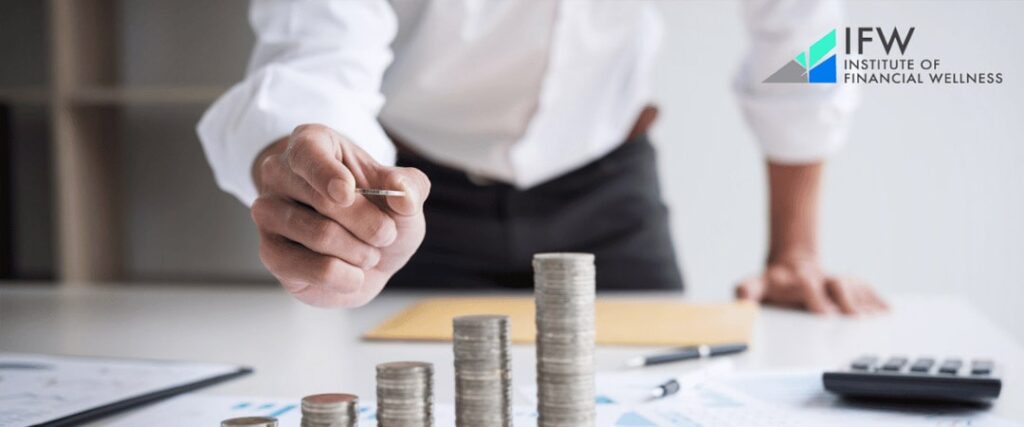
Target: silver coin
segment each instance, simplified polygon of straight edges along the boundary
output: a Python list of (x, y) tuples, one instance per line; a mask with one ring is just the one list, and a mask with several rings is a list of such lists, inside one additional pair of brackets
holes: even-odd
[(240, 417), (228, 419), (221, 422), (221, 427), (277, 427), (278, 423), (277, 419), (273, 417), (252, 416), (250, 417)]

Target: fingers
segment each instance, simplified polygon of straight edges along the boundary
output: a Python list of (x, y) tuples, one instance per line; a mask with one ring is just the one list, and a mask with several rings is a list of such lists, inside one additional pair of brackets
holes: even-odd
[(254, 221), (262, 231), (282, 236), (320, 254), (336, 257), (354, 266), (364, 269), (374, 268), (380, 260), (380, 250), (360, 240), (336, 222), (305, 206), (276, 197), (260, 197), (254, 204), (252, 209)]
[(337, 258), (316, 253), (296, 243), (291, 242), (280, 236), (265, 232), (261, 232), (260, 256), (262, 261), (281, 283), (286, 290), (305, 303), (320, 307), (334, 307), (357, 305), (358, 292), (363, 284), (365, 276), (363, 270), (348, 264)]
[(289, 166), (285, 164), (283, 158), (279, 156), (268, 156), (261, 166), (261, 175), (266, 186), (267, 192), (281, 197), (297, 201), (304, 204), (315, 207), (319, 210), (323, 207), (336, 204), (333, 200), (317, 191), (303, 178), (292, 172)]
[(888, 308), (884, 301), (877, 295), (870, 285), (863, 281), (855, 278), (831, 277), (826, 280), (826, 285), (830, 293), (837, 301), (845, 314), (852, 314), (856, 315), (865, 314), (871, 314), (886, 311)]
[(273, 162), (273, 158), (269, 158), (262, 171), (273, 193), (311, 206), (320, 214), (334, 220), (358, 239), (370, 245), (380, 248), (390, 245), (397, 237), (397, 229), (394, 221), (387, 213), (363, 196), (354, 197), (350, 204), (346, 206), (336, 203), (313, 189), (311, 185), (298, 175)]
[(387, 170), (383, 176), (383, 188), (404, 191), (406, 196), (400, 197), (387, 197), (388, 207), (398, 215), (407, 216), (413, 216), (420, 213), (424, 202), (429, 194), (430, 188), (430, 182), (426, 175), (418, 169), (412, 168), (394, 167)]
[(836, 278), (827, 278), (825, 283), (828, 293), (838, 306), (842, 313), (850, 315), (863, 313), (866, 309), (860, 292), (853, 284)]
[(890, 310), (888, 305), (869, 283), (863, 281), (857, 280), (859, 284), (857, 288), (864, 306), (868, 307), (870, 313), (882, 313)]
[(810, 311), (817, 314), (831, 314), (838, 311), (837, 307), (830, 299), (822, 285), (802, 284), (803, 298), (803, 302), (806, 308)]
[(735, 287), (735, 296), (739, 299), (755, 301), (761, 301), (764, 297), (767, 285), (764, 277), (759, 275), (757, 276), (753, 276), (743, 280)]
[(351, 206), (331, 211), (330, 216), (361, 240), (376, 247), (381, 248), (391, 245), (398, 236), (397, 226), (394, 219), (365, 197), (360, 196), (355, 199)]
[(301, 125), (293, 131), (288, 147), (283, 154), (285, 162), (293, 173), (301, 177), (317, 192), (343, 206), (350, 206), (356, 198), (355, 187), (357, 182), (351, 171), (345, 166), (342, 145), (339, 135), (328, 127), (320, 125)]
[(871, 288), (868, 288), (867, 291), (871, 300), (873, 304), (879, 312), (886, 312), (890, 310), (889, 304), (879, 295)]

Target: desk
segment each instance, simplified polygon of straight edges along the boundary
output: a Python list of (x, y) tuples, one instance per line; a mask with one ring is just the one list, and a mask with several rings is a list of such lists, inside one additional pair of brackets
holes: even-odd
[[(303, 305), (275, 287), (260, 286), (119, 284), (104, 286), (79, 286), (5, 285), (0, 288), (0, 349), (8, 351), (233, 362), (254, 366), (256, 374), (208, 389), (204, 393), (252, 395), (293, 398), (317, 392), (344, 391), (372, 398), (376, 363), (412, 359), (433, 362), (436, 370), (435, 395), (438, 402), (452, 402), (454, 393), (452, 359), (450, 343), (424, 343), (362, 342), (360, 334), (426, 293), (387, 293), (363, 308), (352, 310), (322, 310)], [(1004, 389), (993, 410), (1012, 419), (1024, 422), (1024, 347), (962, 299), (948, 296), (899, 295), (891, 297), (892, 314), (862, 319), (822, 318), (796, 311), (765, 308), (757, 324), (750, 352), (734, 357), (738, 370), (810, 366), (840, 366), (861, 353), (890, 353), (977, 356), (988, 356), (1005, 364)], [(527, 344), (512, 346), (514, 384), (534, 382), (534, 347)], [(650, 352), (651, 348), (599, 347), (596, 353), (598, 370), (615, 370), (630, 356)], [(700, 367), (702, 362), (686, 362), (657, 368), (668, 373), (680, 373)], [(623, 295), (666, 298), (664, 294)]]

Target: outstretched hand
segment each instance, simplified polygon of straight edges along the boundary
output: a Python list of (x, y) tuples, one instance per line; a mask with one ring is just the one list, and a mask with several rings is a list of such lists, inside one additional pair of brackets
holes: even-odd
[[(332, 129), (321, 125), (304, 125), (297, 127), (288, 138), (280, 140), (262, 153), (254, 166), (253, 176), (260, 193), (252, 208), (252, 216), (260, 232), (260, 257), (264, 264), (288, 292), (307, 304), (324, 307), (350, 307), (364, 305), (378, 294), (393, 274), (405, 264), (422, 242), (426, 230), (422, 208), (430, 190), (430, 183), (426, 175), (416, 169), (380, 165), (363, 150)], [(402, 197), (365, 196), (355, 192), (356, 187), (405, 191)]]

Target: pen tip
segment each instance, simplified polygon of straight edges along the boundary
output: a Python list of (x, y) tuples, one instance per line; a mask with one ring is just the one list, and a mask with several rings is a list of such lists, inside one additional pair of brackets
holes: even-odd
[(635, 368), (644, 366), (645, 361), (643, 357), (636, 357), (625, 360), (625, 366), (629, 368)]

